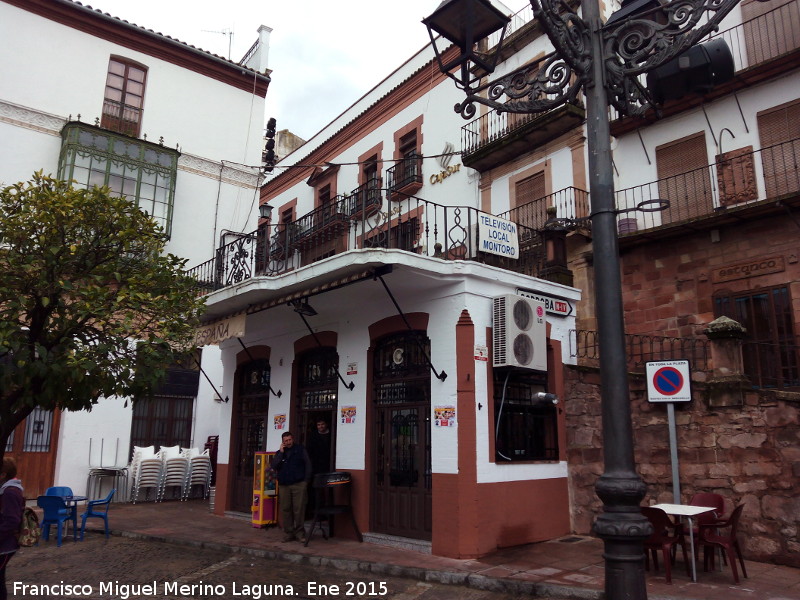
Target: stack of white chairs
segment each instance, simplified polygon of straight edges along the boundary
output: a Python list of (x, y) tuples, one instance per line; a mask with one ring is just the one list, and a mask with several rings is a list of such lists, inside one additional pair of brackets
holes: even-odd
[(189, 475), (189, 458), (184, 455), (180, 447), (176, 445), (173, 447), (166, 447), (162, 446), (160, 452), (163, 460), (164, 466), (162, 479), (158, 497), (158, 501), (163, 501), (167, 488), (176, 486), (180, 488), (179, 493), (180, 500), (184, 500), (186, 496), (186, 491), (187, 479)]
[(185, 497), (189, 496), (195, 486), (201, 486), (202, 490), (202, 498), (208, 498), (212, 471), (209, 450), (207, 449), (201, 452), (196, 448), (187, 448), (182, 451), (189, 461), (189, 469), (186, 482), (185, 491)]
[[(150, 488), (154, 488), (156, 498), (161, 490), (164, 469), (161, 452), (156, 452), (154, 446), (147, 447), (134, 447), (131, 466), (132, 480), (132, 491), (131, 495), (132, 501), (135, 504), (139, 498), (139, 495), (142, 489)], [(144, 496), (147, 497), (147, 491)]]

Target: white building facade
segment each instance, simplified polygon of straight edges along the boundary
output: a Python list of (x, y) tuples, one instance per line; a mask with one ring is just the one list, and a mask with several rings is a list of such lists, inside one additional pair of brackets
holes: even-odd
[[(403, 542), (435, 554), (465, 557), (482, 555), (498, 547), (553, 538), (570, 532), (564, 413), (554, 399), (559, 394), (579, 292), (570, 286), (536, 277), (547, 269), (546, 239), (532, 229), (493, 218), (509, 207), (484, 203), (476, 172), (460, 163), (461, 119), (451, 109), (460, 94), (438, 71), (431, 48), (427, 46), (298, 150), (279, 162), (260, 199), (272, 212), (251, 235), (240, 235), (194, 272), (208, 293), (205, 322), (223, 330), (236, 320), (239, 335), (219, 341), (224, 371), (222, 421), (231, 425), (221, 429), (215, 511), (250, 512), (254, 452), (276, 451), (285, 430), (310, 445), (317, 420), (327, 420), (333, 431), (332, 457), (326, 470), (348, 471), (352, 477), (353, 505), (358, 527), (369, 539), (402, 538)], [(523, 367), (493, 366), (492, 324), (510, 314), (495, 306), (495, 299), (508, 295), (532, 316), (522, 332)], [(351, 535), (346, 521), (337, 527), (337, 535)]]
[[(167, 251), (196, 263), (213, 252), (225, 230), (241, 231), (255, 227), (265, 101), (269, 78), (266, 62), (270, 29), (262, 26), (248, 56), (239, 64), (69, 0), (4, 1), (0, 3), (0, 36), (6, 58), (0, 66), (0, 140), (0, 186), (29, 180), (35, 171), (75, 180), (77, 185), (108, 185), (115, 191), (135, 199), (141, 208), (154, 216), (170, 235)], [(15, 433), (6, 450), (21, 462), (20, 471), (26, 474), (26, 491), (33, 496), (54, 484), (71, 486), (76, 493), (83, 492), (89, 467), (127, 465), (132, 443), (203, 446), (209, 436), (218, 436), (219, 403), (211, 386), (193, 364), (183, 369), (173, 369), (158, 398), (135, 409), (121, 398), (104, 399), (90, 412), (47, 414), (38, 410)], [(209, 348), (201, 359), (211, 382), (221, 374), (218, 353)]]

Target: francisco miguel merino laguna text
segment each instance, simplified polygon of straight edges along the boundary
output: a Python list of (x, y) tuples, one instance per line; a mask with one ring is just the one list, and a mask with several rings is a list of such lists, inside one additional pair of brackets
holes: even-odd
[(332, 595), (337, 596), (385, 596), (388, 592), (386, 582), (345, 582), (344, 586), (323, 584), (311, 581), (307, 582), (305, 589), (289, 584), (266, 583), (262, 584), (210, 584), (200, 581), (196, 583), (163, 582), (159, 585), (156, 581), (145, 584), (130, 584), (117, 581), (109, 582), (101, 582), (96, 586), (85, 584), (72, 584), (61, 582), (57, 584), (28, 584), (14, 581), (12, 591), (13, 596), (21, 595), (27, 598), (39, 596), (55, 597), (62, 596), (73, 597), (90, 596), (94, 594), (97, 586), (99, 596), (125, 600), (133, 596), (166, 596), (173, 595), (184, 596), (201, 595), (225, 597), (241, 597), (256, 600), (271, 596), (293, 596), (303, 593), (307, 596), (320, 597)]

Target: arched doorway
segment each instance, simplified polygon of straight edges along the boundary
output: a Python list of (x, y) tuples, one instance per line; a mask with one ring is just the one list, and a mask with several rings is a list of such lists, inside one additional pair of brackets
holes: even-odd
[(250, 513), (252, 501), (255, 452), (265, 450), (266, 429), (269, 404), (270, 380), (270, 367), (266, 359), (256, 359), (240, 366), (237, 372), (238, 393), (235, 400), (234, 454), (232, 456), (233, 481), (232, 482), (231, 507), (232, 511)]
[[(302, 443), (309, 452), (315, 472), (329, 472), (335, 469), (335, 452), (336, 412), (338, 397), (338, 355), (336, 347), (315, 347), (298, 355), (297, 360), (295, 396), (298, 413), (298, 434)], [(317, 422), (323, 419), (327, 424), (330, 431), (325, 437), (318, 435)]]
[(374, 483), (372, 492), (373, 505), (371, 529), (376, 532), (420, 539), (430, 540), (432, 531), (431, 507), (432, 499), (430, 398), (431, 387), (429, 362), (430, 342), (424, 332), (414, 331), (389, 335), (378, 340), (373, 351), (373, 374), (372, 389), (375, 421), (373, 433)]

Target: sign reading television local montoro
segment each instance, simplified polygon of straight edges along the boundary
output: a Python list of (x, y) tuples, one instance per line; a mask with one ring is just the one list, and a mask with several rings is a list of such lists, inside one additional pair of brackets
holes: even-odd
[(485, 213), (478, 213), (478, 249), (484, 252), (517, 259), (519, 254), (518, 229), (516, 223)]
[(688, 360), (674, 360), (672, 361), (652, 361), (646, 363), (646, 373), (648, 389), (648, 402), (686, 402), (691, 401), (690, 370)]

